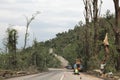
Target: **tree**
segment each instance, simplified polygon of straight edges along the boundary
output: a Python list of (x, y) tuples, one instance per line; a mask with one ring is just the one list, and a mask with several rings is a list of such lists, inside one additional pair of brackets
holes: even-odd
[(16, 43), (17, 45), (18, 34), (17, 30), (10, 28), (8, 28), (7, 31), (7, 36), (8, 34), (7, 41), (8, 53), (16, 53), (16, 48), (17, 50)]
[(85, 7), (85, 15), (84, 13), (86, 24), (90, 23), (89, 22), (90, 16), (89, 17), (91, 9), (90, 4), (90, 0), (83, 0)]
[(86, 70), (88, 66), (87, 62), (88, 62), (87, 58), (88, 60), (90, 56), (88, 55), (90, 54), (89, 49), (89, 39), (90, 41), (89, 36), (89, 29), (90, 31), (89, 27), (90, 13), (91, 9), (90, 5), (91, 7), (90, 0), (83, 0), (85, 7), (85, 12), (84, 16), (85, 16), (86, 25), (84, 30), (85, 30), (84, 36), (85, 38), (84, 46), (85, 50), (84, 48), (85, 52), (84, 50), (86, 56), (85, 59), (86, 57), (85, 62), (85, 66)]
[(7, 31), (7, 37), (8, 35), (7, 40), (7, 45), (6, 45), (8, 49), (8, 53), (10, 54), (9, 58), (10, 60), (9, 61), (9, 65), (12, 65), (9, 67), (15, 69), (16, 65), (16, 52), (17, 46), (16, 48), (18, 36), (17, 30), (10, 28), (8, 28)]
[(97, 42), (98, 38), (98, 24), (97, 26), (98, 22), (98, 0), (93, 0), (93, 15), (94, 27), (94, 43), (95, 49), (94, 50), (95, 52), (94, 53), (96, 54), (98, 50), (97, 48), (98, 48)]
[(102, 2), (102, 0), (100, 0), (100, 3), (99, 5), (98, 2), (99, 0), (83, 0), (85, 7), (85, 19), (87, 28), (86, 31), (86, 38), (88, 33), (89, 34), (88, 30), (89, 32), (89, 29), (88, 25), (90, 20), (93, 22), (94, 26), (94, 53), (95, 55), (98, 51), (98, 40), (99, 34), (98, 36), (99, 28), (98, 22), (99, 20), (98, 19), (100, 14)]
[[(93, 42), (92, 39), (90, 42), (90, 38), (93, 38), (91, 37), (90, 36), (90, 32), (92, 29), (90, 29), (90, 20), (93, 21), (94, 27), (93, 26), (94, 31), (93, 29), (94, 32), (94, 36), (93, 34), (94, 37), (94, 52), (92, 53), (96, 54), (98, 51), (98, 25), (99, 27), (98, 22), (98, 16), (100, 13), (100, 9), (102, 4), (102, 0), (99, 7), (99, 10), (98, 7), (98, 0), (83, 0), (85, 7), (85, 15), (84, 13), (86, 23), (84, 27), (84, 31), (85, 29), (84, 33), (84, 37), (85, 41), (84, 44), (84, 48), (85, 52), (84, 50), (86, 57), (86, 59), (85, 60), (90, 58), (90, 50), (89, 52), (90, 48), (90, 43)], [(88, 59), (85, 63), (87, 63), (85, 64), (86, 66), (87, 69), (87, 64)]]
[(36, 13), (32, 15), (33, 16), (29, 18), (25, 16), (26, 18), (27, 23), (26, 24), (26, 29), (24, 41), (24, 45), (23, 49), (27, 48), (26, 47), (28, 35), (28, 32), (29, 26), (31, 23), (35, 18), (38, 14), (39, 14), (41, 13), (37, 11)]
[[(120, 53), (120, 27), (119, 23), (120, 19), (120, 13), (119, 0), (113, 0), (114, 4), (115, 12), (115, 26), (113, 26), (113, 30), (115, 35), (115, 43), (117, 52)], [(119, 55), (117, 60), (117, 64), (116, 69), (119, 70), (120, 68), (120, 55)]]

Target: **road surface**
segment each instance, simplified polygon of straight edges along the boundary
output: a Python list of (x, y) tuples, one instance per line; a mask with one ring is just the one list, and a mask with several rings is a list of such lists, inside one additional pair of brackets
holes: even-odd
[(81, 73), (79, 74), (81, 75), (74, 75), (72, 71), (70, 71), (63, 69), (52, 69), (48, 72), (42, 73), (31, 75), (19, 77), (7, 79), (5, 80), (104, 80), (99, 78), (98, 78), (88, 75)]

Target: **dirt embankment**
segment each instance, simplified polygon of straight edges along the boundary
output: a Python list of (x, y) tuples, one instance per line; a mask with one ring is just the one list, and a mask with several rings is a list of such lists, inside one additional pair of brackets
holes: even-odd
[(53, 55), (61, 62), (61, 66), (64, 67), (68, 65), (69, 63), (66, 59), (61, 56), (60, 56), (56, 54)]

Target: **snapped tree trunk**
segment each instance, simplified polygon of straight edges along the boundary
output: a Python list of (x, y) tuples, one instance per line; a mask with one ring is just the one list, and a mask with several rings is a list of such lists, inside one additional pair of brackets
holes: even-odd
[(34, 13), (30, 19), (29, 18), (25, 16), (26, 18), (27, 24), (26, 25), (26, 29), (24, 41), (24, 45), (23, 50), (26, 48), (28, 35), (28, 31), (30, 23), (34, 20), (37, 15), (41, 13), (39, 12), (38, 10), (35, 14)]
[(27, 22), (26, 30), (24, 42), (24, 46), (23, 49), (27, 48), (26, 47), (28, 35), (28, 30), (30, 22)]
[(107, 61), (109, 57), (109, 46), (108, 37), (108, 33), (106, 33), (104, 41), (103, 41), (105, 49), (105, 56), (103, 60)]

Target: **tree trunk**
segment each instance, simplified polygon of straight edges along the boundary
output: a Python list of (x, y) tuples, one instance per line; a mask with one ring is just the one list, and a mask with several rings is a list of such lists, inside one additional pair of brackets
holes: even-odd
[(24, 41), (24, 45), (23, 50), (25, 49), (27, 44), (28, 32), (29, 26), (31, 23), (35, 18), (39, 13), (40, 15), (40, 12), (38, 10), (35, 14), (34, 13), (30, 19), (29, 18), (25, 16), (26, 18), (27, 24), (26, 25), (26, 29)]
[(27, 23), (25, 36), (24, 43), (24, 45), (23, 49), (27, 48), (26, 47), (28, 35), (28, 31), (29, 23)]
[(106, 33), (103, 43), (105, 48), (105, 58), (104, 56), (105, 60), (104, 58), (103, 60), (107, 61), (109, 57), (109, 46), (108, 37), (108, 33)]
[(120, 62), (120, 28), (119, 24), (120, 18), (120, 13), (119, 0), (113, 0), (115, 9), (115, 25), (114, 29), (115, 37), (115, 41), (116, 49), (119, 54), (118, 58), (117, 59), (117, 64), (116, 69), (119, 70), (120, 68), (120, 64), (119, 66)]
[(7, 33), (8, 31), (8, 43), (7, 44), (9, 56), (9, 65), (11, 69), (15, 69), (17, 64), (16, 55), (16, 50), (17, 48), (16, 47), (18, 35), (17, 37), (17, 31), (14, 29), (9, 29), (9, 27)]
[(83, 0), (85, 7), (85, 19), (86, 23), (85, 32), (85, 44), (84, 42), (85, 48), (85, 55), (86, 57), (85, 62), (85, 66), (87, 67), (85, 67), (87, 71), (89, 58), (90, 57), (89, 54), (90, 54), (89, 49), (89, 20), (90, 10), (89, 6), (90, 4), (89, 0)]
[(98, 24), (97, 26), (98, 22), (98, 0), (93, 0), (93, 15), (94, 27), (94, 50), (95, 52), (93, 53), (97, 54), (98, 52), (98, 47), (97, 43), (98, 37)]

